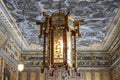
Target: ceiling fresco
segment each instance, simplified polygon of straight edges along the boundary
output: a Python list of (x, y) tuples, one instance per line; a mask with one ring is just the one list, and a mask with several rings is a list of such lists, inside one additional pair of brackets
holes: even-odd
[(80, 31), (82, 35), (82, 38), (78, 38), (77, 41), (77, 47), (81, 47), (85, 48), (86, 47), (90, 47), (96, 45), (97, 47), (97, 45), (102, 48), (101, 45), (104, 38), (112, 20), (115, 15), (115, 14), (120, 6), (120, 0), (59, 0), (61, 1), (57, 0), (3, 0), (9, 11), (13, 17), (16, 21), (16, 22), (23, 33), (27, 41), (31, 44), (37, 44), (43, 45), (43, 41), (42, 39), (40, 40), (38, 39), (39, 31), (39, 26), (38, 26), (34, 23), (39, 20), (40, 21), (44, 20), (44, 18), (42, 14), (44, 12), (48, 12), (46, 13), (50, 14), (54, 12), (58, 12), (60, 10), (65, 13), (68, 11), (71, 11), (71, 15), (75, 17), (75, 19), (84, 19), (85, 21), (80, 27), (81, 30)]

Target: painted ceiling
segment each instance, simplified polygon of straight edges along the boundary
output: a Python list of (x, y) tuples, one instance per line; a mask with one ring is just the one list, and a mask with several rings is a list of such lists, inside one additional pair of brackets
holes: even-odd
[(85, 21), (85, 23), (81, 24), (80, 27), (81, 30), (80, 31), (82, 35), (82, 38), (78, 38), (77, 41), (77, 47), (84, 47), (82, 48), (94, 46), (96, 47), (97, 45), (102, 48), (102, 46), (101, 45), (112, 20), (114, 17), (117, 10), (120, 6), (120, 0), (3, 0), (6, 6), (13, 17), (16, 21), (16, 22), (23, 33), (25, 37), (29, 44), (35, 44), (39, 45), (39, 43), (42, 47), (43, 43), (43, 39), (39, 40), (38, 38), (39, 32), (39, 26), (35, 25), (36, 21), (41, 20), (39, 21), (44, 20), (44, 18), (42, 14), (42, 12), (46, 12), (46, 13), (50, 14), (54, 12), (58, 12), (60, 10), (65, 13), (68, 11), (71, 11), (71, 15), (75, 17), (75, 19), (84, 19)]

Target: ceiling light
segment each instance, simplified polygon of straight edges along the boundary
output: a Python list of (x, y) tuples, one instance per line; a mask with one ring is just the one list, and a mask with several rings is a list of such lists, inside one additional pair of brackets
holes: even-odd
[(19, 63), (18, 66), (18, 71), (20, 71), (20, 72), (24, 70), (24, 64), (23, 63)]
[[(74, 68), (75, 72), (77, 72), (77, 60), (76, 43), (76, 34), (78, 34), (78, 37), (81, 37), (81, 35), (79, 31), (80, 31), (79, 29), (79, 25), (84, 21), (82, 20), (75, 20), (70, 14), (70, 12), (69, 12), (66, 14), (60, 12), (56, 13), (51, 14), (53, 15), (48, 15), (47, 13), (43, 12), (43, 16), (45, 17), (45, 21), (41, 22), (37, 22), (37, 25), (40, 25), (41, 29), (40, 27), (40, 34), (39, 36), (40, 40), (43, 36), (44, 40), (43, 55), (43, 63), (41, 71), (42, 73), (45, 72), (45, 68), (47, 68), (49, 70), (53, 69), (53, 72), (61, 67), (64, 69), (66, 69), (66, 72), (70, 72), (70, 69), (68, 68)], [(74, 45), (72, 45), (72, 42), (74, 42)]]

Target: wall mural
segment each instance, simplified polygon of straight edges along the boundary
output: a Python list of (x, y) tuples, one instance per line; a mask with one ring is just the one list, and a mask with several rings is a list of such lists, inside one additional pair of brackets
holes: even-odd
[(42, 63), (43, 57), (38, 55), (26, 55), (21, 58), (24, 60), (24, 64), (27, 66), (40, 66)]
[(101, 67), (99, 66), (106, 67), (111, 65), (110, 58), (109, 56), (100, 54), (94, 55), (90, 56), (92, 55), (84, 55), (80, 54), (82, 55), (78, 56), (78, 65), (79, 67), (86, 66), (97, 66)]

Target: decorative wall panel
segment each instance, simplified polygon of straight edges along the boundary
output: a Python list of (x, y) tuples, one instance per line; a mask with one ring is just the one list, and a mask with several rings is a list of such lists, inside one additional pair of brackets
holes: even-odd
[(107, 54), (100, 54), (102, 53), (98, 54), (91, 54), (93, 55), (89, 54), (82, 54), (78, 53), (77, 59), (78, 59), (77, 63), (78, 61), (78, 67), (82, 67), (83, 65), (83, 67), (90, 66), (96, 66), (94, 67), (98, 66), (96, 67), (102, 67), (100, 66), (104, 67), (108, 66), (108, 68), (111, 64), (110, 60), (110, 56)]
[(36, 72), (30, 72), (30, 80), (36, 80)]
[[(42, 62), (43, 58), (41, 55), (24, 55), (22, 56), (22, 60), (24, 60), (24, 62), (25, 66), (29, 66), (27, 67), (32, 66), (40, 66)], [(38, 52), (38, 54), (39, 54), (39, 53)]]
[(28, 78), (27, 73), (28, 72), (22, 72), (21, 75), (21, 80), (27, 80), (27, 76)]
[(85, 74), (86, 80), (92, 80), (91, 72), (86, 72)]
[(100, 72), (96, 72), (94, 73), (95, 77), (95, 80), (100, 80)]
[(109, 80), (109, 72), (105, 72), (105, 71), (101, 74), (103, 74), (103, 80)]
[(40, 77), (39, 75), (40, 79), (40, 80), (44, 80), (45, 77), (44, 74), (40, 73)]

